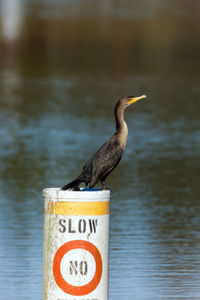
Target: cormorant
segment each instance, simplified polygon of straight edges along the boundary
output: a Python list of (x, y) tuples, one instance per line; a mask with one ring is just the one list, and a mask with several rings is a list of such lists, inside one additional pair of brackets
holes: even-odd
[(128, 135), (128, 128), (126, 123), (124, 119), (124, 112), (127, 107), (139, 100), (147, 97), (143, 95), (139, 97), (130, 97), (124, 98), (118, 101), (116, 105), (114, 110), (116, 125), (116, 132), (112, 135), (110, 139), (103, 144), (99, 149), (84, 166), (82, 171), (80, 175), (75, 179), (61, 188), (63, 190), (72, 190), (76, 191), (80, 190), (79, 186), (83, 181), (87, 186), (89, 183), (89, 188), (93, 188), (100, 180), (102, 185), (102, 190), (106, 189), (105, 181), (106, 177), (110, 174), (120, 161), (125, 149)]

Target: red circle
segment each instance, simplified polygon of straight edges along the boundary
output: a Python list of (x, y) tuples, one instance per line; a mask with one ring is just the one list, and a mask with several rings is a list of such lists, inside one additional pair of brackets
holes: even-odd
[[(53, 272), (54, 278), (57, 284), (64, 292), (69, 294), (73, 296), (81, 296), (86, 295), (92, 292), (98, 285), (100, 281), (102, 273), (102, 261), (100, 253), (98, 249), (91, 243), (87, 241), (81, 240), (75, 240), (66, 243), (61, 246), (57, 251), (54, 257), (53, 266)], [(88, 284), (81, 286), (73, 286), (66, 282), (61, 273), (60, 267), (63, 256), (68, 252), (74, 249), (84, 249), (91, 253), (95, 260), (96, 266), (96, 271), (93, 278), (92, 279)]]

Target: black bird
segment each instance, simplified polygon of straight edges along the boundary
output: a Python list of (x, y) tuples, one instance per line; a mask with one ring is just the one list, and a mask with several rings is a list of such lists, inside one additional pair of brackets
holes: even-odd
[(89, 183), (89, 188), (93, 188), (100, 180), (102, 185), (102, 190), (106, 189), (105, 181), (106, 177), (110, 174), (120, 161), (125, 149), (128, 135), (128, 128), (126, 123), (124, 119), (124, 112), (127, 107), (139, 100), (147, 97), (144, 95), (139, 97), (130, 97), (124, 98), (118, 101), (116, 105), (114, 110), (116, 125), (116, 132), (112, 135), (110, 139), (103, 144), (99, 149), (84, 166), (82, 171), (80, 175), (75, 179), (61, 188), (63, 190), (72, 190), (76, 191), (80, 190), (79, 186), (83, 181), (87, 186)]

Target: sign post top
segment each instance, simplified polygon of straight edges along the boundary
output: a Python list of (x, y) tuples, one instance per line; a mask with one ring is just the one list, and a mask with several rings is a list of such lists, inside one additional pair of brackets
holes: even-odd
[(64, 191), (59, 188), (47, 188), (43, 190), (43, 194), (44, 198), (49, 198), (53, 201), (55, 202), (60, 201), (74, 201), (72, 202), (81, 201), (86, 201), (90, 202), (101, 201), (109, 201), (110, 199), (111, 194), (110, 190), (92, 189), (81, 189), (81, 191), (76, 191), (66, 190)]

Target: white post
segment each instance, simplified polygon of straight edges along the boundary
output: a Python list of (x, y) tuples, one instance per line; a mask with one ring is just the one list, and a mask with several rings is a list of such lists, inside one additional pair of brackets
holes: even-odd
[(45, 212), (44, 221), (44, 251), (43, 274), (43, 300), (108, 300), (108, 252), (109, 230), (109, 209), (110, 191), (106, 190), (69, 191), (65, 191), (55, 188), (50, 188), (43, 191)]

